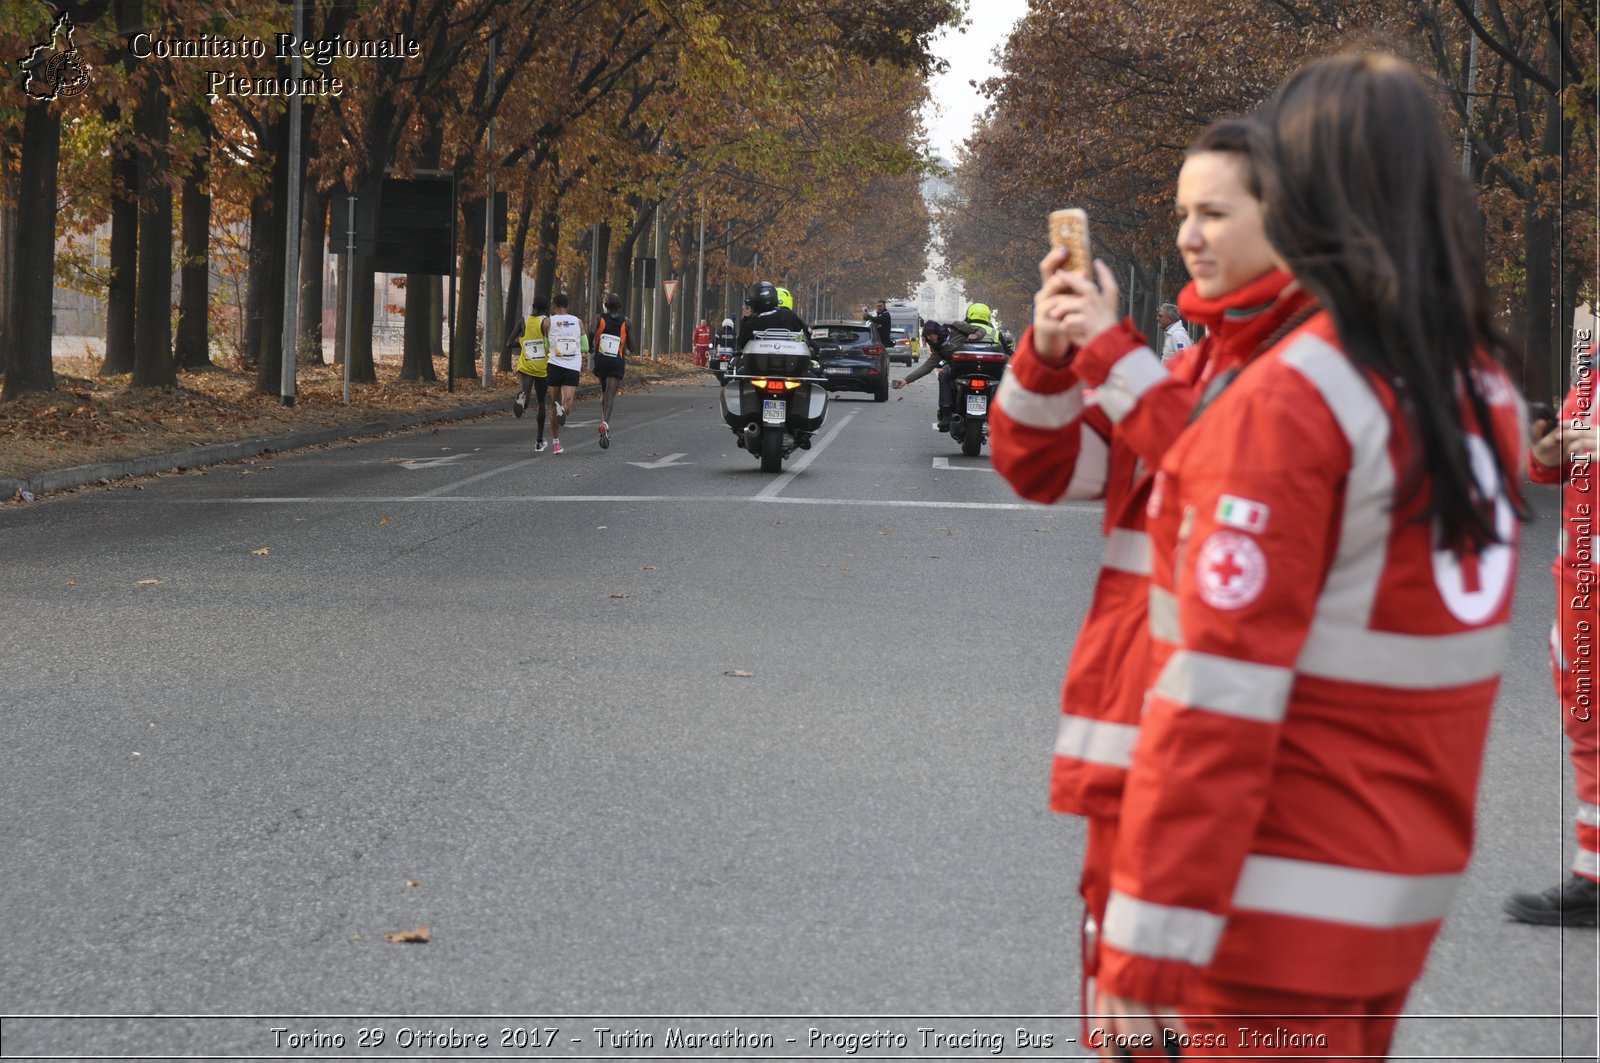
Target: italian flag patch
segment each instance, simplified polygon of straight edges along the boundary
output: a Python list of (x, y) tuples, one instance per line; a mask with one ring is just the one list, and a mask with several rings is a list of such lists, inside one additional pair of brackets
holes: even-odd
[(1258, 533), (1265, 531), (1270, 513), (1269, 507), (1262, 503), (1251, 500), (1224, 494), (1219, 499), (1215, 517), (1217, 523), (1241, 530)]

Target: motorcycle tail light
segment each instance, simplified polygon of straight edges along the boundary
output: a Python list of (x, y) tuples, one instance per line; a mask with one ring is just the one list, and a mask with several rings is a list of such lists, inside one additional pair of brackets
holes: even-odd
[(786, 380), (759, 380), (754, 382), (757, 387), (773, 392), (796, 389), (801, 386), (800, 381)]
[(981, 378), (970, 380), (969, 385), (973, 390), (984, 390), (987, 385), (987, 381)]
[(751, 384), (758, 389), (765, 389), (768, 387), (769, 381), (761, 378), (755, 378), (751, 380)]

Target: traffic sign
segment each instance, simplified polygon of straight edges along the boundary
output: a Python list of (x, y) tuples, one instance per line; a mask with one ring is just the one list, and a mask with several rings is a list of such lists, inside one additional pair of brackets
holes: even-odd
[(680, 283), (679, 279), (668, 279), (663, 281), (663, 287), (666, 300), (670, 306), (676, 291)]

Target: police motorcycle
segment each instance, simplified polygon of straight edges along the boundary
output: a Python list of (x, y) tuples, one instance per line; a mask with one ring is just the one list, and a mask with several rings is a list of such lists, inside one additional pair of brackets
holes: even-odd
[(759, 460), (763, 473), (781, 472), (782, 461), (796, 449), (809, 449), (813, 434), (822, 428), (830, 401), (822, 378), (811, 374), (811, 350), (803, 335), (783, 329), (757, 330), (734, 361), (720, 394), (723, 420), (736, 435), (736, 443)]
[(720, 385), (726, 385), (732, 377), (734, 356), (734, 337), (731, 330), (720, 330), (714, 337), (713, 346), (708, 358), (708, 367), (715, 376)]
[(953, 404), (948, 430), (949, 435), (959, 444), (965, 456), (978, 456), (988, 437), (989, 408), (1004, 373), (1009, 356), (1006, 349), (999, 343), (969, 341), (963, 343), (949, 355)]

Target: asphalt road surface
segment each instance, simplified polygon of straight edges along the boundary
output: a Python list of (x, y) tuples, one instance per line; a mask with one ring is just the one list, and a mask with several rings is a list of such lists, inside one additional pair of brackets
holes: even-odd
[[(720, 423), (711, 382), (619, 397), (609, 451), (596, 446), (597, 403), (579, 404), (564, 432), (565, 454), (532, 453), (532, 420), (495, 419), (89, 491), (0, 512), (0, 704), (4, 709), (0, 925), (0, 1053), (7, 1057), (375, 1058), (425, 1055), (593, 1058), (1056, 1058), (1080, 1055), (1075, 881), (1081, 862), (1081, 825), (1046, 810), (1046, 786), (1062, 671), (1100, 556), (1098, 506), (1021, 504), (988, 465), (931, 430), (931, 379), (883, 403), (839, 396), (814, 448), (766, 476)], [(1558, 498), (1542, 488), (1525, 537), (1513, 651), (1485, 771), (1476, 859), (1395, 1042), (1398, 1058), (1596, 1059), (1596, 932), (1520, 927), (1499, 914), (1504, 894), (1557, 882), (1569, 857), (1570, 786), (1546, 653)], [(672, 1048), (672, 1026), (731, 1035), (696, 1051)], [(428, 943), (385, 940), (426, 926)]]

